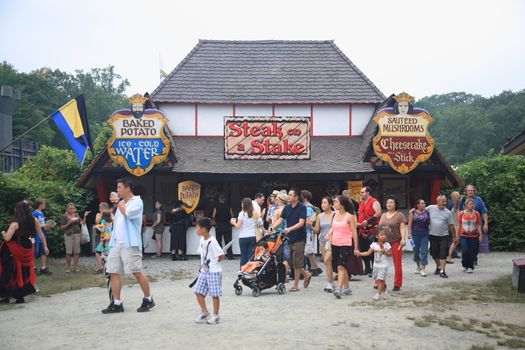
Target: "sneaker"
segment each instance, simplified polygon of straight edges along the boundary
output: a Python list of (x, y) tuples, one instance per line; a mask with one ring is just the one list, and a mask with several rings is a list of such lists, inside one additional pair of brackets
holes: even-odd
[(467, 272), (468, 269), (464, 267), (462, 269), (463, 272)]
[(321, 268), (317, 268), (316, 270), (318, 274), (319, 275), (323, 273), (323, 270)]
[(390, 296), (386, 291), (381, 294), (380, 295), (381, 299), (385, 299), (385, 300), (389, 298)]
[(107, 308), (102, 310), (102, 313), (105, 314), (115, 313), (124, 312), (123, 304), (117, 305), (112, 301)]
[(195, 322), (198, 323), (206, 323), (208, 320), (209, 314), (200, 313), (195, 319)]
[(319, 272), (317, 270), (314, 270), (310, 271), (310, 272), (312, 276), (313, 277), (317, 277), (319, 276)]
[(376, 293), (372, 299), (375, 301), (380, 301), (381, 299), (381, 295), (378, 293)]
[(52, 275), (52, 273), (47, 267), (45, 268), (41, 268), (39, 272), (40, 275)]
[(434, 275), (439, 275), (441, 272), (442, 271), (438, 268), (437, 267), (434, 273)]
[(15, 301), (16, 304), (20, 304), (25, 303), (25, 301), (24, 297), (19, 297), (21, 298), (17, 298)]
[(333, 294), (337, 299), (341, 299), (342, 294), (342, 290), (340, 288), (336, 288), (333, 293)]
[(469, 268), (465, 271), (468, 273), (472, 273), (475, 271), (473, 269)]
[(331, 283), (327, 283), (327, 284), (324, 289), (325, 292), (332, 293), (334, 290), (333, 285)]
[(420, 274), (421, 270), (419, 267), (416, 267), (414, 274)]
[(442, 272), (438, 275), (442, 278), (448, 278), (448, 277), (445, 271)]
[(211, 325), (212, 324), (218, 324), (220, 320), (220, 317), (217, 315), (212, 315), (212, 316), (208, 318), (207, 323)]
[(427, 275), (424, 269), (421, 269), (420, 272), (420, 276), (425, 277), (427, 277)]
[(393, 287), (392, 291), (398, 292), (399, 290), (400, 292), (400, 287), (396, 286), (394, 287)]
[(346, 288), (344, 289), (343, 290), (343, 295), (349, 296), (352, 295), (352, 291), (351, 288)]
[(151, 300), (146, 299), (148, 298), (143, 298), (142, 304), (141, 305), (137, 310), (137, 312), (147, 312), (152, 308), (155, 306), (155, 303), (152, 297)]

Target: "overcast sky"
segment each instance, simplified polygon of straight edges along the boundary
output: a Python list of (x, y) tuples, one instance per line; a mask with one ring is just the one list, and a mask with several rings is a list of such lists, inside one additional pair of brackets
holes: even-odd
[(443, 0), (435, 1), (356, 1), (291, 1), (285, 0), (245, 1), (185, 1), (129, 0), (123, 1), (101, 0), (68, 1), (64, 0), (0, 0), (0, 60), (6, 60), (24, 73), (45, 66), (70, 72), (114, 65), (117, 72), (128, 79), (131, 85), (127, 93), (151, 91), (159, 84), (159, 56), (167, 72), (171, 71), (201, 39), (258, 40), (264, 39), (299, 40), (333, 39), (342, 50), (386, 95), (407, 91), (418, 98), (433, 94), (462, 91), (490, 96), (505, 90), (520, 90), (525, 88), (525, 1), (496, 0), (492, 1)]

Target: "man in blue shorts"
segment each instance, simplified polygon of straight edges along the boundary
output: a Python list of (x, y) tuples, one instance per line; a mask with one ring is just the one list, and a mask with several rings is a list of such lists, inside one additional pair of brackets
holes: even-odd
[[(34, 265), (36, 270), (37, 260), (40, 256), (41, 260), (41, 267), (38, 274), (45, 274), (50, 275), (52, 274), (47, 267), (47, 255), (45, 251), (44, 246), (39, 236), (40, 235), (35, 235), (34, 254)], [(45, 217), (43, 212), (46, 207), (46, 201), (43, 199), (36, 199), (34, 203), (34, 208), (37, 208), (32, 212), (33, 217), (37, 219), (40, 223), (42, 234), (46, 237), (46, 230), (49, 229), (51, 224), (46, 224)]]

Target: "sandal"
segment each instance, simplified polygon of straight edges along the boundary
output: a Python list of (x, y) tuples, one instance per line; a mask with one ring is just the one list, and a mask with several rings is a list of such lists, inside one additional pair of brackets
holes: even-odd
[(293, 287), (289, 289), (289, 292), (296, 292), (300, 291), (300, 289), (295, 287)]
[(312, 274), (308, 274), (308, 275), (309, 276), (305, 277), (303, 285), (304, 285), (304, 288), (307, 288), (309, 284), (312, 277)]
[(69, 269), (70, 268), (66, 269), (66, 271), (64, 272), (69, 273), (72, 271)]

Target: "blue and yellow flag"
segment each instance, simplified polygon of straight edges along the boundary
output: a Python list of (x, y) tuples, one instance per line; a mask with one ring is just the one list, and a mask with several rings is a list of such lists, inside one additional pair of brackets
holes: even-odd
[(93, 155), (93, 147), (86, 112), (85, 102), (82, 94), (67, 103), (56, 111), (52, 116), (52, 118), (70, 145), (81, 165), (83, 164), (88, 149), (90, 149)]

